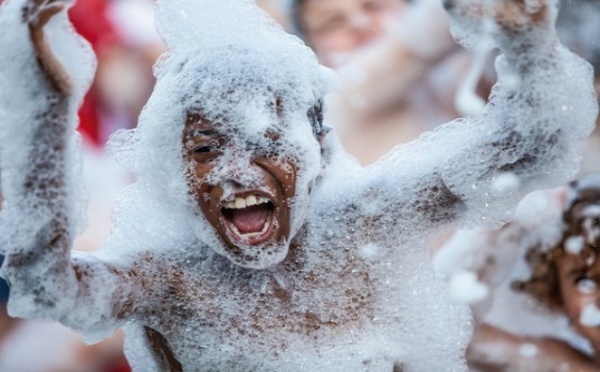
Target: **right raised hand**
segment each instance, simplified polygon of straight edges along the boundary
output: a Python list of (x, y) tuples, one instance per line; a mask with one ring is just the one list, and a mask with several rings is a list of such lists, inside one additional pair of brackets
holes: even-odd
[(42, 71), (55, 92), (64, 95), (70, 95), (72, 92), (72, 85), (69, 76), (62, 65), (55, 56), (52, 51), (44, 34), (44, 27), (51, 18), (63, 10), (66, 6), (65, 2), (60, 0), (28, 0), (26, 4), (23, 8), (23, 22), (28, 24), (30, 36), (37, 61)]
[[(535, 36), (551, 39), (553, 34), (554, 16), (556, 12), (553, 8), (557, 6), (557, 0), (444, 0), (444, 6), (450, 15), (464, 25), (468, 26), (473, 34), (488, 33), (502, 44), (507, 40), (523, 37), (526, 33), (532, 36), (535, 30), (545, 30)], [(490, 23), (496, 27), (489, 28)]]

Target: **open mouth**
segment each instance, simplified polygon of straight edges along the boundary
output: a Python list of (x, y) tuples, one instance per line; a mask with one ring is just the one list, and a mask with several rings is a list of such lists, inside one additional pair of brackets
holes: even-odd
[(221, 214), (225, 225), (231, 237), (238, 242), (254, 245), (261, 244), (271, 239), (275, 229), (275, 205), (269, 198), (255, 194), (251, 194), (244, 197), (237, 196), (234, 200), (226, 202), (221, 209)]

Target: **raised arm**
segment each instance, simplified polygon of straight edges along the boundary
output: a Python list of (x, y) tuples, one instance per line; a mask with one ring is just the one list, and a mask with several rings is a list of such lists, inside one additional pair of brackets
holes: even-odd
[[(3, 61), (0, 76), (2, 130), (1, 134), (2, 190), (5, 200), (1, 216), (2, 243), (0, 250), (7, 254), (1, 273), (9, 282), (11, 289), (9, 312), (14, 316), (54, 319), (79, 330), (98, 331), (104, 327), (114, 327), (131, 315), (135, 306), (135, 295), (140, 293), (140, 282), (132, 270), (88, 257), (71, 260), (70, 250), (82, 216), (76, 199), (81, 197), (78, 191), (81, 180), (77, 179), (76, 142), (75, 126), (77, 109), (84, 93), (86, 82), (79, 82), (70, 75), (53, 51), (47, 33), (48, 22), (53, 19), (66, 23), (66, 5), (63, 1), (45, 0), (14, 1), (10, 0), (0, 7), (0, 28), (16, 42), (12, 44), (4, 36), (0, 44), (4, 54), (14, 53), (14, 61)], [(76, 63), (93, 63), (93, 61), (75, 60)]]
[[(389, 156), (365, 171), (363, 186), (369, 195), (381, 202), (383, 215), (402, 216), (407, 222), (418, 221), (420, 230), (458, 219), (482, 223), (506, 218), (522, 195), (537, 188), (546, 188), (563, 183), (577, 171), (577, 143), (593, 130), (597, 111), (591, 67), (559, 44), (554, 27), (557, 9), (556, 0), (448, 0), (445, 4), (454, 22), (454, 33), (467, 43), (492, 42), (504, 52), (497, 61), (498, 80), (489, 102), (481, 115), (452, 122), (410, 144), (398, 148)], [(395, 221), (383, 218), (382, 228), (389, 229)], [(512, 182), (500, 182), (503, 176)]]

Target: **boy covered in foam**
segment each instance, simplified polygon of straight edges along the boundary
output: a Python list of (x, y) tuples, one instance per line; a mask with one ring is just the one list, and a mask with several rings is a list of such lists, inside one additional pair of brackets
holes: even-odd
[[(91, 73), (90, 54), (65, 26), (64, 3), (54, 0), (10, 0), (0, 7), (0, 25), (3, 29), (0, 83), (2, 186), (6, 201), (1, 215), (2, 249), (9, 254), (2, 272), (11, 284), (10, 312), (16, 316), (54, 319), (83, 332), (93, 342), (121, 327), (126, 331), (128, 360), (138, 370), (465, 370), (463, 355), (470, 331), (467, 309), (448, 303), (422, 244), (430, 233), (447, 224), (492, 224), (507, 215), (524, 192), (563, 181), (575, 172), (575, 143), (591, 131), (597, 111), (589, 66), (559, 45), (553, 28), (557, 5), (553, 0), (495, 1), (454, 0), (445, 3), (457, 25), (456, 36), (473, 47), (485, 36), (505, 52), (498, 62), (499, 81), (484, 114), (449, 124), (415, 142), (399, 148), (373, 166), (362, 168), (340, 150), (333, 134), (322, 121), (322, 99), (332, 86), (330, 72), (320, 66), (307, 47), (282, 31), (250, 1), (171, 0), (159, 3), (157, 23), (170, 52), (156, 66), (157, 84), (135, 130), (118, 134), (112, 141), (117, 156), (136, 175), (136, 183), (125, 192), (117, 208), (113, 234), (97, 254), (76, 254), (69, 251), (81, 217), (81, 193), (77, 179), (75, 112)], [(498, 175), (508, 171), (520, 179), (520, 188), (500, 192), (491, 186)]]

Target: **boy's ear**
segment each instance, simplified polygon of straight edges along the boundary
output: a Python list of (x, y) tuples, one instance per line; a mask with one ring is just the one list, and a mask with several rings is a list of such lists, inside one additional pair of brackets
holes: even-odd
[(324, 126), (321, 131), (317, 136), (318, 141), (321, 149), (321, 163), (323, 168), (327, 168), (330, 163), (333, 156), (333, 146), (334, 146), (332, 142), (336, 142), (333, 137), (333, 132), (332, 127)]
[(318, 138), (318, 137), (324, 129), (323, 126), (324, 115), (323, 114), (323, 100), (319, 99), (307, 112), (307, 116), (310, 122), (312, 129), (314, 135)]
[(317, 139), (322, 149), (323, 149), (324, 143), (326, 138), (330, 133), (332, 130), (332, 128), (327, 126), (323, 126), (322, 130), (317, 135)]

